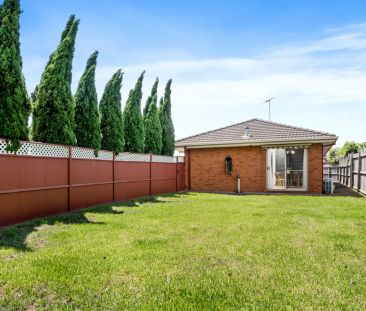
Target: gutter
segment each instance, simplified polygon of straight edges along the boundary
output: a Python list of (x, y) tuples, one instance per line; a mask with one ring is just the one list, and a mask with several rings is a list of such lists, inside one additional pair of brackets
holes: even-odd
[(176, 143), (176, 147), (185, 147), (189, 149), (206, 148), (218, 148), (229, 147), (262, 146), (272, 146), (288, 144), (321, 143), (324, 145), (327, 144), (333, 145), (337, 140), (338, 136), (331, 138), (328, 136), (319, 136), (321, 137), (313, 138), (289, 139), (284, 139), (276, 141), (277, 140), (266, 140), (246, 141), (248, 142), (242, 141), (230, 141), (211, 143), (212, 142), (200, 143), (194, 143), (184, 144)]

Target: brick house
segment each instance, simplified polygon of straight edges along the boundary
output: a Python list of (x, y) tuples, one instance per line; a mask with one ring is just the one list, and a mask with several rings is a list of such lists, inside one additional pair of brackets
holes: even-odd
[(235, 192), (283, 192), (292, 191), (319, 194), (323, 189), (323, 157), (339, 137), (333, 134), (257, 119), (252, 119), (244, 122), (181, 139), (176, 142), (177, 150), (184, 150), (186, 166), (186, 184), (188, 189), (194, 191)]

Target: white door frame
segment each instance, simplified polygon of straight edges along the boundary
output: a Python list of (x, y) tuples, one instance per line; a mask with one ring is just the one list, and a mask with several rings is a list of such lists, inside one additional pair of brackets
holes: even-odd
[[(307, 191), (308, 189), (308, 152), (307, 148), (303, 148), (304, 152), (303, 167), (303, 187), (301, 188), (287, 188), (287, 173), (286, 175), (287, 167), (287, 162), (285, 159), (285, 186), (283, 187), (274, 188), (272, 185), (273, 183), (274, 173), (275, 153), (271, 152), (275, 149), (267, 149), (266, 152), (266, 190), (269, 191)], [(282, 147), (284, 148), (279, 148), (282, 149), (286, 149), (286, 147)], [(272, 154), (272, 159), (271, 157)]]

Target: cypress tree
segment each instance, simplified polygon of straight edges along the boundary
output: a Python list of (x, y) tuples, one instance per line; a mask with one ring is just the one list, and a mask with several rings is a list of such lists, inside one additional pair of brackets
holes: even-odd
[(21, 12), (19, 0), (5, 0), (0, 8), (0, 137), (5, 138), (7, 142), (7, 150), (14, 152), (20, 148), (20, 140), (29, 140), (28, 120), (31, 110), (31, 105), (27, 93), (24, 78), (22, 72), (22, 62), (20, 50), (19, 33), (19, 19)]
[(75, 15), (70, 15), (69, 20), (68, 20), (65, 28), (61, 35), (61, 39), (60, 42), (62, 42), (69, 34), (75, 22)]
[(96, 64), (98, 53), (96, 50), (90, 57), (87, 62), (86, 68), (80, 80), (75, 97), (75, 103), (76, 107), (75, 114), (75, 133), (78, 146), (96, 149), (101, 149), (100, 117), (98, 107), (97, 94), (95, 86), (95, 76)]
[(104, 91), (100, 104), (101, 122), (102, 144), (102, 149), (114, 151), (118, 153), (123, 151), (124, 144), (123, 129), (123, 122), (121, 108), (121, 95), (120, 90), (121, 90), (123, 74), (121, 70), (118, 70), (113, 76), (111, 80), (107, 84)]
[(149, 106), (149, 109), (146, 116), (144, 121), (145, 139), (145, 153), (160, 154), (162, 147), (162, 132), (157, 104), (157, 94), (155, 93)]
[(161, 102), (159, 108), (159, 116), (161, 124), (162, 130), (162, 150), (161, 154), (166, 155), (172, 156), (174, 154), (175, 146), (175, 140), (174, 127), (171, 115), (171, 88), (172, 80), (170, 79), (167, 83), (165, 90), (164, 98)]
[(154, 83), (152, 88), (151, 93), (147, 99), (146, 104), (143, 110), (143, 117), (145, 121), (149, 108), (149, 107), (151, 103), (153, 98), (157, 93), (158, 86), (159, 80), (157, 77)]
[(33, 92), (32, 92), (30, 96), (32, 104), (33, 103), (37, 102), (36, 101), (36, 99), (38, 91), (39, 85), (36, 85), (36, 86)]
[(144, 152), (144, 126), (141, 111), (142, 85), (143, 80), (145, 71), (143, 72), (138, 79), (136, 83), (135, 88), (131, 91), (123, 113), (124, 139), (125, 137), (125, 151), (131, 152), (142, 153)]
[[(62, 40), (56, 50), (52, 55), (46, 67), (41, 79), (36, 96), (36, 101), (34, 106), (33, 123), (33, 138), (38, 141), (68, 145), (76, 145), (75, 131), (75, 103), (71, 91), (72, 69), (72, 63), (76, 36), (78, 29), (79, 20), (74, 20), (71, 17), (64, 32), (68, 31), (67, 35), (63, 33)], [(69, 26), (70, 20), (73, 20), (71, 27)]]

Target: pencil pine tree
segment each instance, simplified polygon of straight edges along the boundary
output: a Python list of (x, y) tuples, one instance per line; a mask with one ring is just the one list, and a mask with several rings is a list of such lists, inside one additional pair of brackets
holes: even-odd
[(149, 107), (151, 103), (153, 98), (157, 93), (158, 86), (159, 80), (157, 77), (154, 83), (152, 88), (151, 93), (147, 99), (145, 106), (143, 110), (143, 118), (145, 119), (147, 115), (149, 108)]
[[(70, 15), (70, 16), (64, 29), (61, 35), (60, 41), (59, 44), (68, 36), (73, 25), (75, 21), (75, 15)], [(50, 64), (54, 55), (57, 51), (56, 49), (49, 57), (49, 59), (47, 64), (45, 68), (47, 68)], [(35, 91), (36, 91), (39, 86), (40, 85), (37, 85)]]
[(33, 92), (31, 93), (30, 98), (32, 103), (35, 103), (36, 101), (36, 99), (38, 91), (39, 86), (37, 84)]
[(98, 52), (96, 50), (90, 57), (87, 62), (86, 68), (80, 80), (75, 96), (75, 104), (76, 108), (75, 113), (75, 133), (78, 146), (96, 149), (101, 149), (100, 113), (99, 113), (97, 95), (95, 84), (95, 75)]
[(149, 109), (144, 120), (145, 140), (144, 146), (145, 148), (145, 153), (160, 154), (162, 147), (162, 130), (160, 122), (158, 109), (157, 104), (157, 94), (155, 93), (149, 106)]
[[(38, 141), (69, 145), (76, 145), (75, 128), (75, 105), (71, 90), (72, 70), (72, 64), (74, 52), (75, 41), (78, 29), (79, 20), (75, 20), (70, 18), (64, 32), (68, 30), (68, 35), (63, 33), (61, 41), (56, 50), (51, 56), (43, 74), (38, 89), (34, 106), (33, 121), (33, 138)], [(69, 26), (70, 20), (73, 20), (71, 27)]]
[(20, 147), (20, 140), (29, 140), (28, 120), (31, 110), (31, 106), (29, 98), (27, 94), (24, 78), (22, 72), (22, 62), (20, 50), (19, 30), (19, 19), (21, 12), (19, 0), (5, 0), (0, 8), (0, 137), (6, 139), (7, 145), (6, 149), (12, 152), (16, 152)]
[(175, 149), (175, 140), (174, 127), (171, 115), (171, 87), (172, 81), (171, 79), (167, 82), (165, 90), (164, 99), (160, 102), (159, 111), (159, 116), (161, 124), (162, 132), (162, 147), (161, 154), (166, 155), (173, 156)]
[(125, 144), (125, 151), (129, 152), (144, 153), (144, 129), (143, 118), (141, 112), (142, 86), (145, 71), (143, 72), (138, 79), (134, 88), (130, 93), (123, 113), (123, 121)]
[(123, 121), (121, 107), (121, 95), (120, 91), (122, 86), (122, 82), (123, 74), (121, 70), (118, 70), (113, 76), (106, 86), (99, 106), (101, 115), (101, 124), (100, 124), (102, 136), (102, 149), (114, 151), (118, 153), (122, 152), (124, 147), (123, 126)]
[(65, 27), (65, 28), (62, 33), (61, 36), (60, 42), (62, 42), (69, 34), (76, 20), (75, 19), (75, 15), (71, 14), (69, 18)]

